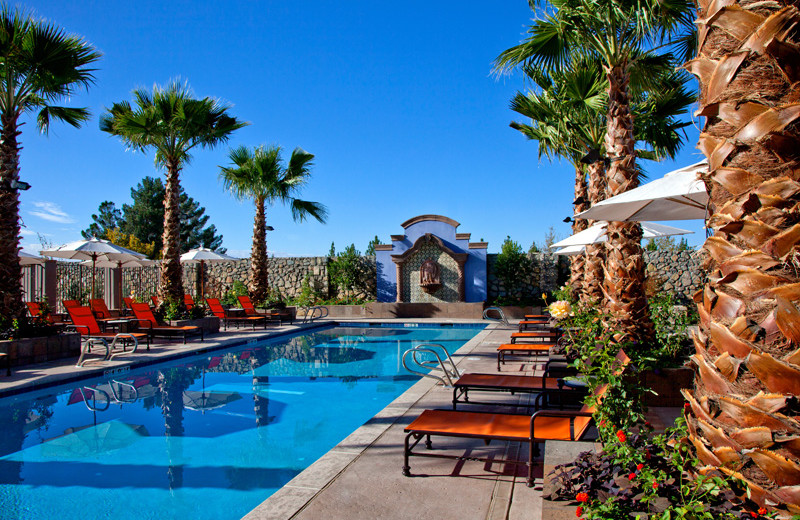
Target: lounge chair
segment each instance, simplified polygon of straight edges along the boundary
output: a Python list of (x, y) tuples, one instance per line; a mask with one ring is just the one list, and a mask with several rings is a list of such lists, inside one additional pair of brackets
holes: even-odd
[[(499, 414), (450, 410), (426, 410), (403, 430), (407, 433), (404, 444), (404, 464), (402, 470), (403, 475), (411, 476), (409, 458), (415, 456), (464, 460), (478, 460), (490, 463), (508, 463), (527, 466), (527, 485), (532, 488), (534, 481), (532, 473), (536, 444), (551, 440), (560, 440), (569, 441), (580, 440), (588, 431), (595, 410), (594, 406), (584, 405), (579, 411), (552, 410), (540, 410), (531, 415)], [(432, 448), (431, 436), (437, 436), (480, 439), (487, 443), (493, 440), (525, 442), (529, 445), (529, 451), (527, 463), (514, 460), (487, 459), (476, 457), (472, 454), (464, 456), (429, 453)], [(426, 438), (426, 452), (412, 451), (423, 438)], [(605, 394), (606, 386), (604, 385), (595, 390), (594, 394), (599, 400)]]
[[(111, 333), (101, 332), (98, 324), (90, 308), (82, 306), (69, 307), (68, 311), (72, 320), (73, 326), (82, 336), (82, 347), (77, 366), (83, 366), (85, 354), (90, 353), (92, 346), (104, 345), (106, 350), (103, 360), (109, 360), (116, 356), (136, 352), (140, 340), (146, 340), (148, 351), (150, 342), (148, 334), (138, 333)], [(128, 353), (127, 348), (128, 343), (133, 343), (133, 350)], [(123, 351), (115, 352), (118, 341)], [(107, 343), (108, 338), (112, 340), (111, 346)]]
[(539, 343), (545, 342), (554, 343), (561, 337), (561, 333), (557, 331), (550, 331), (542, 330), (540, 331), (517, 332), (511, 334), (511, 343), (515, 343), (522, 340)]
[(497, 370), (501, 371), (501, 364), (505, 364), (507, 356), (518, 356), (522, 355), (531, 356), (542, 356), (549, 355), (551, 347), (555, 346), (557, 342), (540, 342), (538, 343), (517, 343), (503, 344), (497, 347)]
[(159, 323), (153, 314), (148, 304), (144, 303), (132, 303), (133, 312), (140, 327), (148, 333), (150, 337), (160, 336), (161, 337), (181, 337), (185, 345), (187, 335), (193, 335), (200, 334), (202, 342), (204, 340), (204, 336), (202, 327), (192, 326), (172, 326)]
[(158, 307), (160, 303), (158, 297), (154, 295), (153, 295), (149, 298), (151, 298), (152, 305), (155, 309), (156, 308)]
[(518, 323), (518, 328), (519, 332), (529, 329), (537, 329), (535, 330), (549, 329), (550, 321), (546, 319), (534, 319), (532, 320), (523, 320)]
[(62, 304), (65, 309), (73, 308), (81, 306), (80, 302), (77, 300), (62, 300)]
[[(564, 393), (568, 395), (582, 392), (575, 392), (575, 388), (565, 384), (563, 377), (552, 377), (548, 362), (542, 376), (472, 373), (463, 374), (453, 385), (453, 409), (457, 410), (457, 403), (481, 405), (502, 405), (507, 403), (473, 401), (469, 397), (469, 391), (512, 393), (534, 393), (539, 394), (532, 405), (528, 405), (516, 403), (507, 406), (525, 406), (537, 409), (543, 406), (545, 399), (555, 394)], [(616, 357), (617, 365), (614, 373), (621, 374), (630, 363), (630, 359), (621, 348)], [(559, 370), (560, 376), (565, 375)], [(560, 399), (559, 404), (564, 403)]]
[(115, 316), (108, 308), (106, 304), (104, 299), (100, 298), (96, 299), (90, 299), (90, 306), (96, 318), (101, 319), (114, 319), (118, 317), (118, 312)]
[(257, 324), (263, 324), (264, 329), (266, 329), (267, 319), (263, 316), (231, 316), (222, 306), (217, 298), (207, 298), (206, 301), (212, 313), (222, 321), (224, 326), (224, 330), (227, 330), (228, 323), (232, 323), (237, 324), (237, 329), (240, 324), (251, 324), (254, 331)]
[(37, 302), (25, 302), (30, 316), (37, 318), (44, 318), (49, 323), (53, 325), (67, 325), (71, 322), (65, 321), (66, 315), (59, 313), (51, 313), (46, 316), (42, 315), (41, 303)]
[(237, 296), (239, 303), (247, 316), (262, 316), (266, 318), (270, 321), (276, 322), (280, 325), (282, 325), (280, 316), (271, 310), (265, 310), (263, 313), (256, 310), (248, 295)]
[(195, 303), (192, 296), (189, 294), (185, 294), (184, 297), (184, 304), (187, 309), (187, 310), (191, 310), (194, 307)]

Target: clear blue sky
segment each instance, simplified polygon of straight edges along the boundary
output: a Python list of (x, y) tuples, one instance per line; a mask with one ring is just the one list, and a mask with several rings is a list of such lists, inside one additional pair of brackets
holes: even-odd
[[(251, 242), (253, 207), (224, 193), (218, 179), (219, 166), (227, 164), (227, 149), (239, 145), (280, 144), (289, 153), (297, 145), (316, 155), (312, 179), (302, 197), (326, 204), (331, 214), (327, 224), (293, 222), (287, 207), (268, 208), (269, 250), (276, 255), (325, 255), (333, 240), (338, 250), (353, 242), (361, 252), (376, 234), (387, 244), (390, 234), (402, 233), (401, 222), (425, 212), (445, 215), (462, 223), (459, 231), (489, 242), (489, 252), (496, 252), (507, 234), (527, 248), (533, 241), (542, 242), (550, 225), (561, 238), (570, 234), (569, 226), (561, 221), (572, 212), (573, 171), (569, 163), (538, 162), (536, 145), (507, 126), (516, 115), (507, 108), (510, 97), (523, 86), (520, 75), (497, 78), (490, 72), (494, 57), (521, 40), (532, 15), (525, 0), (483, 1), (413, 1), (398, 3), (367, 1), (214, 2), (205, 0), (179, 1), (54, 0), (19, 3), (95, 45), (104, 55), (97, 65), (96, 84), (66, 104), (89, 107), (93, 118), (81, 130), (55, 123), (48, 137), (39, 136), (32, 123), (22, 126), (21, 178), (34, 186), (22, 194), (23, 244), (31, 252), (39, 249), (36, 233), (41, 233), (56, 245), (78, 239), (102, 201), (130, 202), (130, 189), (146, 176), (163, 175), (154, 168), (153, 155), (130, 152), (115, 138), (98, 131), (98, 116), (115, 102), (130, 99), (131, 89), (165, 84), (176, 77), (189, 83), (197, 97), (212, 96), (232, 104), (231, 114), (252, 124), (234, 134), (229, 144), (213, 150), (198, 150), (180, 176), (185, 191), (202, 204), (223, 237), (230, 254), (248, 256)], [(646, 166), (651, 179), (702, 158), (695, 148), (698, 132), (692, 127), (685, 149), (677, 161)], [(699, 222), (679, 222), (674, 225), (700, 231)], [(689, 236), (690, 245), (700, 245), (704, 239), (701, 232)]]

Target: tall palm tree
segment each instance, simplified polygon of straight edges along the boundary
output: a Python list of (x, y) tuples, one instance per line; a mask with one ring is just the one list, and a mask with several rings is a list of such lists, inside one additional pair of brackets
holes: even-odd
[[(496, 70), (508, 70), (522, 63), (528, 63), (551, 70), (561, 68), (578, 49), (594, 54), (602, 64), (606, 75), (608, 99), (605, 150), (610, 162), (606, 172), (608, 196), (613, 196), (636, 187), (638, 183), (635, 155), (634, 119), (631, 112), (630, 75), (632, 64), (643, 55), (643, 49), (662, 45), (681, 30), (689, 34), (692, 28), (693, 3), (687, 0), (553, 0), (528, 30), (530, 37), (518, 45), (502, 53), (497, 59)], [(652, 337), (653, 330), (643, 289), (645, 275), (640, 226), (634, 223), (610, 223), (607, 232), (604, 290), (608, 309), (616, 322), (615, 326), (631, 339), (646, 340)], [(682, 40), (684, 50), (692, 44), (687, 38)], [(531, 7), (540, 3), (530, 0)]]
[(19, 118), (26, 113), (37, 112), (36, 124), (42, 132), (47, 133), (51, 120), (60, 120), (77, 128), (90, 117), (86, 108), (71, 108), (52, 105), (58, 101), (69, 97), (82, 88), (86, 88), (94, 82), (93, 69), (86, 67), (102, 56), (91, 45), (79, 37), (68, 35), (61, 29), (51, 23), (34, 19), (29, 14), (3, 6), (0, 10), (0, 120), (2, 127), (0, 140), (0, 244), (0, 316), (19, 317), (25, 315), (20, 282), (21, 272), (18, 256), (20, 235), (19, 214), (19, 194), (17, 184), (19, 180)]
[[(521, 68), (539, 92), (518, 93), (511, 101), (511, 109), (532, 119), (531, 125), (513, 122), (511, 126), (539, 143), (539, 156), (545, 155), (551, 158), (555, 155), (567, 158), (576, 169), (575, 211), (579, 212), (605, 198), (605, 163), (597, 152), (597, 160), (586, 160), (587, 152), (602, 150), (606, 127), (606, 86), (604, 74), (598, 61), (587, 55), (573, 56), (567, 67), (547, 73), (526, 64)], [(695, 95), (687, 87), (687, 74), (650, 66), (653, 58), (646, 56), (636, 64), (643, 66), (633, 70), (632, 94), (632, 111), (637, 121), (635, 138), (644, 147), (637, 150), (639, 157), (655, 160), (674, 156), (684, 142), (681, 129), (690, 123), (678, 119), (695, 99)], [(571, 256), (571, 284), (583, 301), (602, 302), (603, 262), (605, 257), (603, 245), (589, 245), (585, 254)], [(581, 231), (594, 223), (578, 218), (573, 224), (573, 233)], [(650, 77), (647, 82), (639, 80), (646, 74)], [(588, 170), (588, 186), (585, 179)]]
[(763, 507), (800, 514), (800, 430), (797, 401), (800, 390), (800, 255), (800, 191), (797, 157), (800, 112), (797, 67), (800, 57), (796, 27), (800, 19), (800, 11), (793, 2), (714, 2), (700, 0), (698, 13), (699, 55), (686, 67), (698, 76), (701, 86), (700, 113), (706, 118), (698, 145), (710, 161), (706, 181), (714, 214), (707, 223), (714, 232), (704, 245), (711, 259), (709, 280), (697, 298), (702, 332), (694, 339), (697, 352), (692, 359), (698, 368), (694, 392), (685, 393), (692, 410), (687, 419), (689, 437), (701, 462), (745, 479), (752, 499)]
[(159, 296), (163, 302), (183, 302), (180, 257), (180, 194), (179, 173), (191, 157), (189, 152), (195, 147), (212, 148), (227, 141), (234, 131), (248, 124), (228, 115), (228, 106), (212, 98), (195, 99), (188, 86), (173, 82), (165, 88), (154, 86), (152, 94), (144, 89), (133, 90), (135, 108), (127, 101), (116, 103), (100, 118), (100, 129), (118, 137), (130, 148), (141, 151), (151, 148), (155, 149), (155, 163), (166, 169), (164, 226)]
[(225, 188), (240, 200), (251, 199), (255, 202), (255, 212), (251, 258), (249, 294), (256, 302), (264, 302), (269, 295), (268, 276), (268, 262), (266, 238), (266, 206), (279, 202), (290, 206), (293, 219), (302, 222), (310, 216), (323, 223), (327, 217), (327, 209), (321, 203), (302, 200), (296, 197), (310, 179), (310, 169), (314, 155), (297, 147), (292, 153), (288, 165), (284, 166), (281, 154), (282, 148), (274, 145), (267, 148), (260, 146), (252, 150), (243, 146), (230, 150), (229, 157), (234, 166), (221, 167), (220, 177)]

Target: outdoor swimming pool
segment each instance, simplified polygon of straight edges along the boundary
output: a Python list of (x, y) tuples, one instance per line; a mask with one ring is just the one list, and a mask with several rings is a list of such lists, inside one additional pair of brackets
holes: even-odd
[(396, 398), (419, 378), (405, 372), (399, 360), (405, 350), (424, 342), (441, 343), (452, 353), (483, 329), (483, 325), (455, 327), (337, 327), (278, 341), (259, 343), (123, 373), (112, 378), (97, 379), (0, 400), (0, 519), (171, 519), (239, 519)]

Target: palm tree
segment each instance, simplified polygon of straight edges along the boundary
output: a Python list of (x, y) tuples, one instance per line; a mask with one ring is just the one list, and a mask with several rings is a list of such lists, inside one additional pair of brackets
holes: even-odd
[(91, 45), (79, 37), (68, 35), (62, 30), (49, 22), (34, 20), (30, 15), (3, 5), (0, 11), (0, 112), (2, 127), (0, 141), (0, 255), (0, 317), (20, 317), (25, 314), (20, 283), (21, 271), (18, 258), (20, 229), (19, 218), (19, 134), (19, 119), (23, 114), (38, 111), (36, 123), (41, 132), (47, 133), (51, 120), (59, 120), (78, 128), (90, 117), (86, 108), (71, 108), (52, 105), (57, 101), (71, 96), (81, 88), (86, 88), (94, 82), (93, 69), (86, 67), (102, 56)]
[(247, 125), (228, 114), (228, 106), (212, 98), (194, 99), (188, 86), (174, 82), (163, 88), (156, 85), (151, 93), (143, 89), (134, 90), (133, 95), (136, 107), (125, 101), (114, 104), (100, 119), (100, 130), (119, 136), (126, 145), (135, 150), (144, 151), (150, 148), (155, 149), (155, 162), (166, 169), (164, 226), (159, 296), (163, 302), (183, 302), (180, 257), (180, 194), (179, 173), (191, 157), (189, 153), (195, 147), (212, 148), (228, 140), (232, 132)]
[[(538, 88), (539, 92), (518, 93), (512, 100), (511, 109), (532, 119), (532, 125), (513, 122), (511, 126), (539, 143), (539, 156), (545, 155), (551, 158), (555, 155), (567, 158), (576, 170), (575, 211), (579, 212), (605, 198), (605, 162), (601, 158), (606, 126), (606, 88), (605, 79), (599, 62), (586, 55), (573, 56), (568, 67), (547, 74), (526, 64), (522, 68), (527, 77)], [(636, 140), (647, 147), (636, 151), (638, 156), (653, 160), (674, 156), (683, 144), (681, 129), (690, 123), (678, 120), (696, 97), (686, 86), (688, 79), (687, 74), (650, 66), (653, 58), (645, 57), (637, 63), (647, 70), (634, 69), (632, 110), (638, 123), (636, 127)], [(602, 302), (603, 261), (605, 257), (602, 245), (586, 246), (586, 254), (571, 256), (571, 284), (582, 301)], [(581, 219), (573, 221), (573, 233), (581, 231), (594, 223)], [(586, 160), (587, 152), (596, 152), (597, 160)], [(646, 74), (650, 76), (646, 83), (638, 79)], [(589, 179), (588, 186), (585, 179), (587, 170)]]
[(710, 162), (706, 180), (714, 213), (707, 223), (714, 233), (703, 246), (710, 256), (709, 281), (697, 298), (702, 331), (695, 338), (696, 354), (692, 358), (698, 369), (694, 392), (685, 393), (692, 410), (687, 419), (689, 437), (701, 462), (746, 480), (750, 497), (762, 507), (783, 511), (781, 518), (800, 513), (800, 453), (797, 397), (800, 393), (800, 289), (800, 225), (798, 215), (800, 188), (796, 155), (798, 122), (797, 33), (800, 11), (792, 2), (749, 3), (745, 2), (713, 3), (701, 0), (697, 20), (700, 38), (698, 57), (686, 66), (698, 76), (701, 86), (700, 113), (706, 117), (698, 145)]
[(225, 188), (240, 200), (251, 199), (255, 202), (255, 212), (251, 258), (249, 294), (255, 302), (265, 302), (269, 294), (266, 235), (266, 206), (278, 202), (290, 205), (293, 219), (301, 222), (310, 216), (323, 223), (327, 216), (327, 209), (321, 203), (302, 200), (295, 197), (310, 179), (310, 169), (314, 155), (298, 148), (293, 151), (287, 166), (283, 165), (281, 154), (282, 148), (274, 145), (267, 148), (260, 146), (252, 150), (243, 146), (231, 150), (228, 157), (234, 166), (221, 168), (220, 177)]
[[(638, 186), (638, 176), (635, 161), (634, 119), (631, 112), (630, 78), (631, 68), (638, 59), (648, 55), (642, 52), (647, 47), (660, 47), (681, 29), (690, 34), (693, 4), (686, 0), (555, 0), (548, 3), (553, 6), (529, 27), (530, 37), (518, 45), (503, 52), (497, 59), (496, 70), (505, 71), (525, 62), (549, 70), (562, 68), (577, 50), (594, 54), (603, 66), (607, 83), (608, 102), (606, 124), (605, 151), (610, 162), (606, 172), (608, 196), (613, 196)], [(604, 292), (607, 297), (607, 307), (616, 322), (615, 326), (631, 339), (646, 340), (652, 337), (653, 330), (643, 289), (645, 276), (640, 225), (633, 223), (609, 223), (607, 234)], [(689, 37), (679, 40), (684, 50), (692, 44)], [(535, 7), (538, 2), (530, 0), (531, 7)]]

